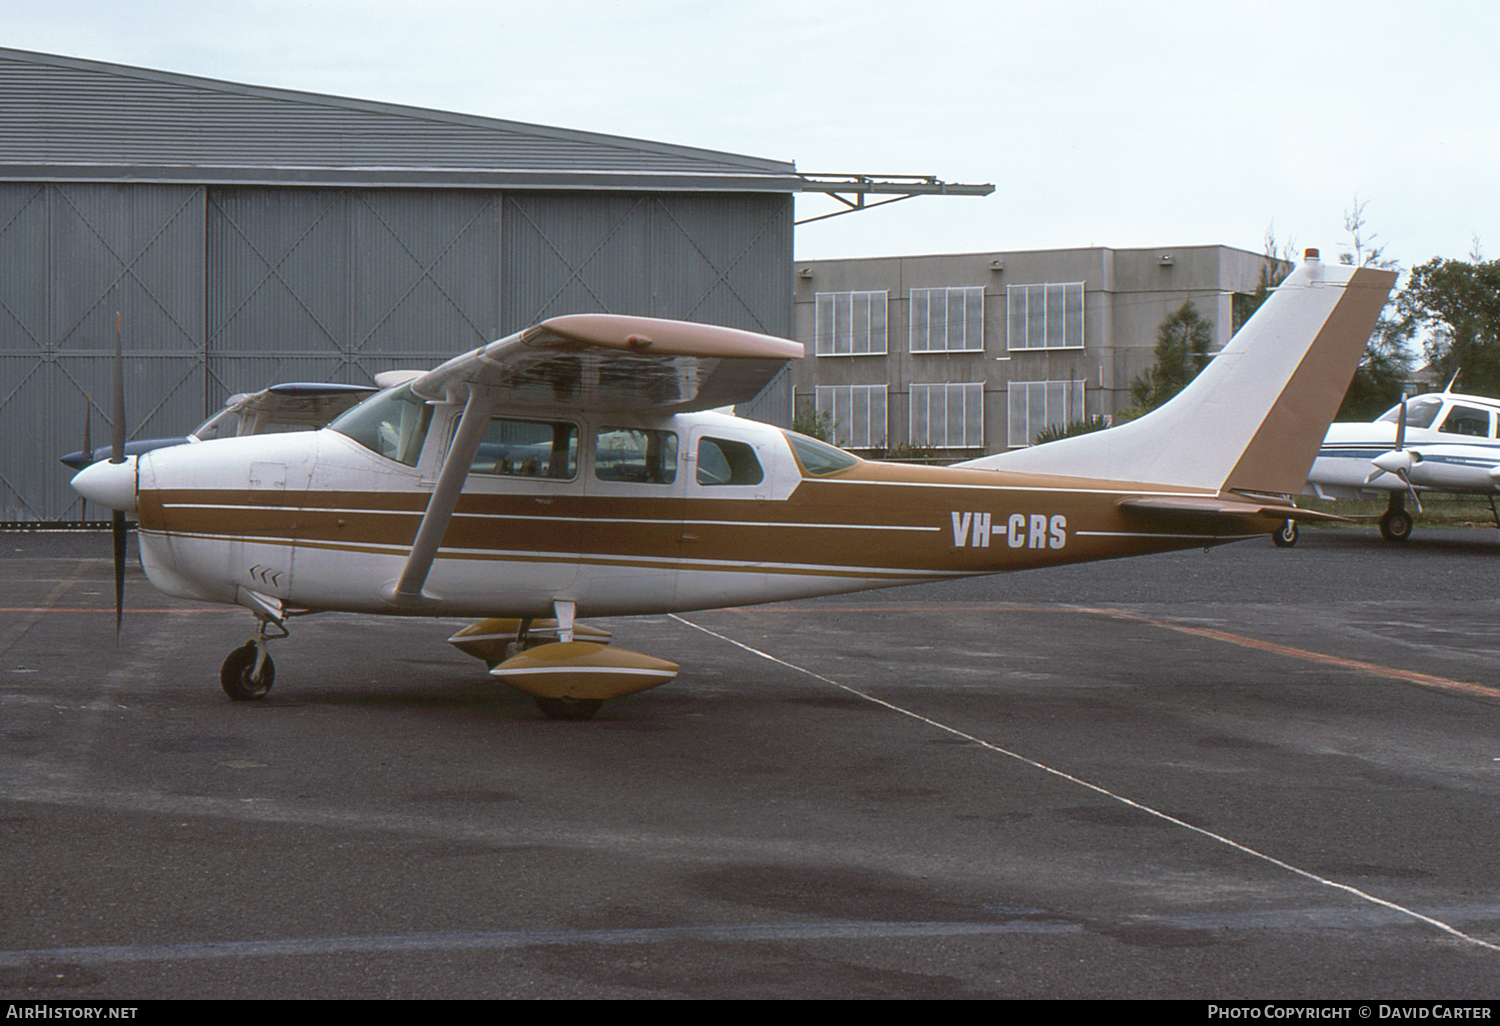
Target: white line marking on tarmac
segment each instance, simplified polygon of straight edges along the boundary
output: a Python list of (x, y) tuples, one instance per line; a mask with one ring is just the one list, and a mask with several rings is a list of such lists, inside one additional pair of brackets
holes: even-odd
[(1351, 895), (1361, 900), (1418, 920), (1454, 937), (1492, 951), (1500, 952), (1500, 946), (1467, 934), (1442, 921), (1348, 885), (1315, 874), (1214, 832), (1185, 821), (1080, 778), (931, 719), (921, 714), (876, 697), (755, 648), (672, 613), (672, 619), (759, 657), (833, 686), (860, 698), (1017, 761), (1204, 837), (1326, 887)]

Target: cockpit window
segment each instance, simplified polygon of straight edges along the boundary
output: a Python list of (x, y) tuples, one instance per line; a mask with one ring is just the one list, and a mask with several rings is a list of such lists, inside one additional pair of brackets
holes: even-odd
[[(1443, 404), (1441, 398), (1434, 396), (1412, 399), (1407, 402), (1407, 426), (1415, 428), (1429, 429), (1441, 410)], [(1400, 406), (1399, 403), (1377, 419), (1381, 422), (1399, 423)]]
[(829, 475), (853, 466), (859, 462), (857, 458), (837, 448), (804, 435), (793, 432), (783, 432), (789, 441), (804, 472), (809, 476), (817, 477)]
[(349, 410), (330, 423), (330, 427), (380, 455), (409, 466), (416, 466), (431, 421), (432, 407), (413, 392), (408, 384), (378, 394)]

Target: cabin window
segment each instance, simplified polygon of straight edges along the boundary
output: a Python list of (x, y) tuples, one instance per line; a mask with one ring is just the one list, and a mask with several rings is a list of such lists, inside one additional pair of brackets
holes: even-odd
[(764, 473), (752, 447), (743, 442), (705, 437), (699, 440), (696, 476), (697, 484), (708, 486), (735, 485), (754, 485), (763, 481)]
[(570, 422), (541, 421), (494, 417), (489, 423), (472, 459), (470, 472), (474, 474), (561, 480), (571, 479), (576, 475), (579, 428)]
[(1455, 404), (1450, 409), (1442, 424), (1438, 427), (1439, 432), (1451, 433), (1474, 437), (1487, 437), (1491, 436), (1489, 413), (1484, 410)]
[(331, 423), (330, 427), (380, 455), (409, 466), (416, 466), (431, 421), (432, 407), (413, 392), (408, 384), (380, 393), (352, 408)]
[(804, 435), (791, 432), (784, 432), (804, 473), (809, 476), (816, 477), (829, 475), (856, 465), (859, 459), (840, 449)]
[(675, 481), (679, 440), (674, 432), (624, 427), (607, 427), (598, 430), (595, 443), (594, 475), (598, 480), (650, 484), (669, 484)]

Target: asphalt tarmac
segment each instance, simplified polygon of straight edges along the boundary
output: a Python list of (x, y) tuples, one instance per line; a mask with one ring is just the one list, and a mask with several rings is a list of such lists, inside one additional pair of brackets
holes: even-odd
[(444, 641), (461, 622), (325, 614), (296, 621), (274, 648), (278, 681), (266, 701), (233, 704), (219, 691), (218, 666), (254, 629), (249, 612), (164, 599), (131, 563), (124, 634), (115, 644), (107, 535), (0, 534), (0, 998), (953, 998), (974, 997), (1494, 999), (1500, 996), (1500, 628), (1500, 531), (1419, 529), (1406, 546), (1383, 544), (1372, 528), (1306, 531), (1294, 550), (1255, 540), (1226, 548), (754, 608), (597, 622), (623, 646), (683, 664), (676, 682), (607, 706), (589, 723), (554, 723)]

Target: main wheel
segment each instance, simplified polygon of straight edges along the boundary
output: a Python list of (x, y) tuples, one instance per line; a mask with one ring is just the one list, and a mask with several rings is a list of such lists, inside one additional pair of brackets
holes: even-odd
[(596, 714), (602, 705), (602, 700), (565, 698), (551, 698), (535, 697), (535, 702), (546, 717), (553, 720), (580, 721), (587, 720)]
[(1413, 520), (1410, 514), (1403, 510), (1389, 510), (1380, 519), (1379, 523), (1381, 534), (1386, 541), (1406, 541), (1409, 537), (1413, 527)]
[(257, 653), (256, 646), (251, 642), (232, 651), (226, 659), (221, 669), (221, 684), (226, 694), (235, 701), (245, 701), (259, 699), (269, 692), (274, 682), (274, 664), (269, 656), (265, 658), (259, 677), (253, 676)]
[(1291, 547), (1296, 544), (1298, 537), (1298, 530), (1296, 521), (1288, 519), (1281, 526), (1272, 536), (1274, 544), (1278, 547)]

